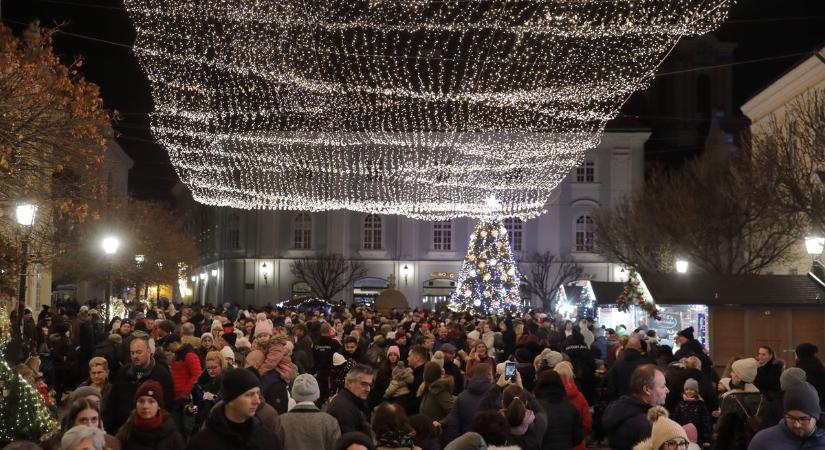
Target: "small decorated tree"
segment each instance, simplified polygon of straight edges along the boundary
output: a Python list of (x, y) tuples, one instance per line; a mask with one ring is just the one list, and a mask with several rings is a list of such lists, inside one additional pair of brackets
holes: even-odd
[(509, 242), (507, 230), (503, 226), (500, 219), (479, 222), (471, 235), (467, 254), (458, 276), (456, 289), (451, 298), (449, 308), (455, 311), (473, 310), (486, 314), (497, 314), (509, 311), (519, 311), (523, 308), (520, 292), (521, 275), (519, 271)]
[[(28, 440), (38, 442), (41, 437), (57, 428), (57, 424), (48, 411), (40, 394), (17, 372), (13, 369), (5, 359), (0, 358), (0, 444), (16, 440)], [(0, 306), (0, 355), (4, 352), (10, 340), (10, 323), (8, 313), (4, 307)]]

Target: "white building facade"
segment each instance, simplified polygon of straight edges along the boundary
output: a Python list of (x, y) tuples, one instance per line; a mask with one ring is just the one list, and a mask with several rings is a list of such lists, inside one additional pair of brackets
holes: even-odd
[[(192, 302), (208, 304), (231, 302), (261, 306), (308, 295), (307, 286), (297, 281), (289, 270), (294, 260), (324, 253), (338, 253), (349, 259), (361, 261), (367, 269), (367, 275), (333, 299), (350, 302), (378, 294), (393, 277), (397, 287), (406, 297), (411, 307), (431, 307), (446, 300), (452, 291), (476, 220), (462, 218), (441, 222), (428, 222), (390, 215), (373, 215), (349, 211), (307, 212), (246, 210), (210, 207), (195, 204), (185, 187), (179, 184), (173, 191), (189, 232), (198, 238), (203, 263), (191, 271)], [(622, 277), (620, 267), (596, 253), (593, 216), (598, 209), (611, 207), (644, 180), (644, 146), (650, 134), (646, 129), (612, 129), (604, 133), (600, 146), (589, 153), (583, 165), (570, 173), (548, 202), (546, 214), (531, 220), (506, 219), (505, 224), (518, 259), (524, 261), (534, 253), (548, 251), (558, 256), (572, 256), (583, 268), (585, 275), (597, 280), (614, 281)], [(521, 262), (522, 273), (529, 273), (529, 262)]]

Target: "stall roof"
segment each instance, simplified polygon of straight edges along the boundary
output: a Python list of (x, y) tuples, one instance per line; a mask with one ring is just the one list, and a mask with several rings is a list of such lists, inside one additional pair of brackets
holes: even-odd
[[(641, 273), (640, 276), (656, 303), (664, 305), (689, 304), (702, 304), (710, 306), (723, 305), (791, 305), (802, 306), (825, 305), (825, 291), (808, 276), (800, 275), (728, 275), (693, 273), (686, 274), (670, 273)], [(592, 286), (599, 304), (614, 304), (626, 283), (612, 282), (594, 282)]]

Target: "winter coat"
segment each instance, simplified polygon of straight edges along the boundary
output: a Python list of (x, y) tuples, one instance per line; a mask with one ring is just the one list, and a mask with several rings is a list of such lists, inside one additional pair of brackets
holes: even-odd
[(118, 345), (108, 339), (104, 339), (96, 344), (93, 356), (98, 357), (102, 357), (106, 359), (110, 373), (110, 378), (113, 378), (117, 373), (121, 365), (119, 354), (120, 349)]
[(778, 424), (761, 431), (755, 435), (750, 444), (747, 450), (791, 450), (814, 449), (821, 449), (825, 448), (825, 429), (817, 427), (812, 435), (805, 438), (798, 437), (789, 431), (783, 419)]
[(718, 381), (718, 375), (713, 369), (713, 362), (706, 352), (705, 354), (702, 344), (697, 339), (692, 339), (687, 341), (686, 341), (674, 355), (675, 360), (679, 360), (691, 356), (695, 356), (700, 359), (702, 366), (702, 371), (704, 375), (713, 382)]
[(179, 450), (184, 448), (185, 443), (181, 435), (178, 431), (172, 416), (164, 411), (160, 411), (164, 418), (159, 428), (151, 430), (144, 430), (134, 427), (133, 422), (133, 417), (130, 417), (118, 432), (116, 437), (120, 440), (122, 450)]
[(814, 386), (819, 395), (821, 406), (825, 406), (825, 368), (820, 360), (816, 356), (800, 358), (796, 359), (796, 366), (806, 372), (806, 380)]
[(569, 343), (563, 351), (568, 355), (573, 366), (576, 379), (581, 389), (582, 393), (589, 402), (593, 402), (595, 394), (595, 360), (589, 346), (583, 342), (583, 337), (580, 333), (576, 332), (568, 339)]
[(455, 365), (454, 361), (449, 360), (445, 360), (443, 367), (446, 375), (452, 377), (453, 381), (453, 386), (452, 395), (458, 395), (464, 388), (465, 384), (465, 380), (464, 375), (461, 370), (459, 366)]
[(445, 431), (447, 443), (452, 440), (468, 431), (470, 425), (475, 414), (479, 409), (482, 398), (493, 384), (485, 378), (471, 378), (466, 388), (456, 399), (450, 412)]
[(697, 428), (697, 435), (700, 444), (712, 442), (712, 428), (710, 411), (703, 400), (698, 398), (694, 400), (687, 400), (683, 399), (677, 403), (672, 413), (670, 418), (682, 425), (691, 423)]
[(631, 450), (639, 442), (651, 436), (652, 425), (647, 416), (647, 412), (652, 406), (633, 396), (626, 395), (609, 404), (602, 419), (603, 425), (607, 433), (611, 448), (618, 450)]
[(757, 371), (757, 375), (753, 383), (762, 393), (770, 397), (774, 396), (781, 393), (780, 378), (784, 365), (785, 364), (781, 361), (780, 361), (773, 358), (764, 365), (759, 367)]
[(471, 377), (473, 373), (473, 368), (478, 364), (483, 363), (487, 363), (491, 368), (491, 374), (494, 374), (496, 365), (496, 363), (494, 359), (490, 357), (485, 358), (480, 358), (477, 360), (473, 358), (467, 360), (465, 373), (466, 373), (468, 377)]
[(537, 387), (536, 397), (547, 417), (547, 425), (542, 442), (542, 450), (571, 450), (584, 440), (579, 413), (573, 405), (567, 400), (564, 388), (560, 386), (546, 386)]
[(368, 419), (369, 415), (369, 411), (365, 401), (356, 397), (347, 389), (345, 388), (340, 390), (337, 394), (331, 401), (326, 412), (332, 416), (338, 421), (342, 434), (352, 431), (358, 431), (371, 436), (371, 428)]
[(316, 371), (322, 373), (329, 372), (332, 367), (332, 357), (335, 352), (340, 352), (341, 348), (341, 344), (336, 340), (327, 336), (323, 336), (318, 341), (313, 348), (313, 360)]
[(745, 450), (749, 444), (747, 431), (748, 425), (748, 416), (755, 417), (765, 417), (770, 414), (768, 401), (764, 399), (761, 393), (757, 392), (730, 391), (724, 394), (720, 406), (720, 416), (717, 423), (715, 449), (722, 450)]
[[(592, 427), (592, 418), (589, 405), (587, 401), (573, 380), (565, 377), (562, 377), (568, 401), (575, 407), (579, 414), (581, 422), (580, 423), (582, 430), (584, 436), (588, 436)], [(584, 441), (574, 448), (577, 450), (584, 450), (585, 446)]]
[(434, 421), (444, 421), (447, 417), (453, 405), (455, 397), (452, 394), (452, 379), (447, 377), (436, 380), (424, 389), (420, 405), (420, 413), (425, 415)]
[[(529, 426), (525, 433), (520, 435), (511, 434), (508, 439), (509, 443), (516, 445), (523, 450), (539, 450), (543, 448), (542, 445), (547, 432), (548, 422), (548, 416), (544, 408), (533, 395), (527, 393), (523, 393), (522, 400), (524, 400), (528, 409), (534, 413), (534, 421)], [(493, 388), (499, 388), (496, 384)]]
[(450, 442), (443, 450), (521, 450), (519, 446), (514, 445), (510, 446), (495, 446), (487, 445), (482, 436), (475, 432), (467, 432)]
[(327, 413), (320, 411), (312, 402), (301, 402), (291, 410), (279, 417), (279, 427), (277, 433), (278, 437), (284, 448), (292, 450), (333, 450), (336, 441), (341, 437), (340, 428), (336, 419)]
[(311, 339), (308, 335), (305, 335), (296, 342), (294, 347), (293, 358), (296, 364), (302, 371), (302, 373), (314, 373), (314, 358), (313, 343)]
[(171, 365), (171, 372), (174, 385), (174, 400), (180, 400), (186, 398), (191, 394), (193, 387), (198, 380), (202, 370), (199, 358), (192, 347), (185, 343), (176, 353)]
[[(243, 424), (234, 424), (230, 426), (226, 417), (223, 403), (219, 403), (212, 410), (203, 429), (196, 433), (190, 440), (187, 450), (279, 450), (283, 448), (276, 434), (263, 426), (257, 417), (250, 418)], [(243, 431), (237, 429), (242, 427)]]
[(630, 379), (634, 370), (639, 366), (652, 363), (647, 357), (637, 350), (632, 348), (628, 348), (624, 350), (622, 358), (616, 361), (607, 374), (607, 400), (613, 400), (626, 395), (630, 395)]
[(664, 373), (666, 380), (666, 385), (669, 391), (666, 397), (665, 407), (671, 412), (682, 398), (685, 381), (691, 378), (697, 381), (699, 388), (699, 394), (705, 402), (708, 410), (711, 411), (718, 409), (718, 395), (716, 386), (711, 379), (704, 374), (701, 370), (692, 368), (686, 368), (679, 362), (674, 362), (664, 369)]
[[(268, 349), (264, 350), (258, 349), (252, 350), (246, 359), (247, 366), (251, 365), (257, 369), (262, 376), (272, 371), (276, 371), (286, 385), (292, 382), (294, 372), (291, 359), (289, 352), (284, 344), (277, 342), (270, 342)], [(262, 362), (258, 363), (260, 357), (259, 352), (265, 356)]]
[(591, 344), (591, 349), (594, 353), (595, 358), (607, 361), (608, 351), (608, 345), (605, 336), (596, 336), (594, 340), (593, 344)]
[[(198, 410), (195, 416), (195, 423), (194, 430), (200, 429), (200, 425), (204, 423), (208, 417), (211, 410), (221, 399), (221, 384), (222, 376), (215, 378), (210, 377), (205, 369), (193, 387), (192, 392), (192, 396), (193, 402), (197, 405)], [(214, 395), (212, 400), (204, 399), (204, 394), (208, 392)]]
[(106, 430), (117, 430), (128, 419), (135, 405), (135, 394), (139, 386), (147, 380), (157, 381), (163, 388), (164, 398), (170, 399), (174, 398), (173, 381), (169, 370), (163, 365), (151, 359), (152, 368), (144, 372), (142, 378), (137, 378), (134, 366), (130, 364), (122, 368), (111, 382), (112, 388), (105, 410), (107, 414), (103, 417)]

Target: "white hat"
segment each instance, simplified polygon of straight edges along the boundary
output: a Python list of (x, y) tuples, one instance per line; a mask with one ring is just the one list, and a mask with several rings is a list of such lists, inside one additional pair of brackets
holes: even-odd
[(339, 366), (345, 363), (346, 363), (346, 359), (344, 356), (337, 352), (335, 352), (332, 359), (332, 362), (334, 366)]

